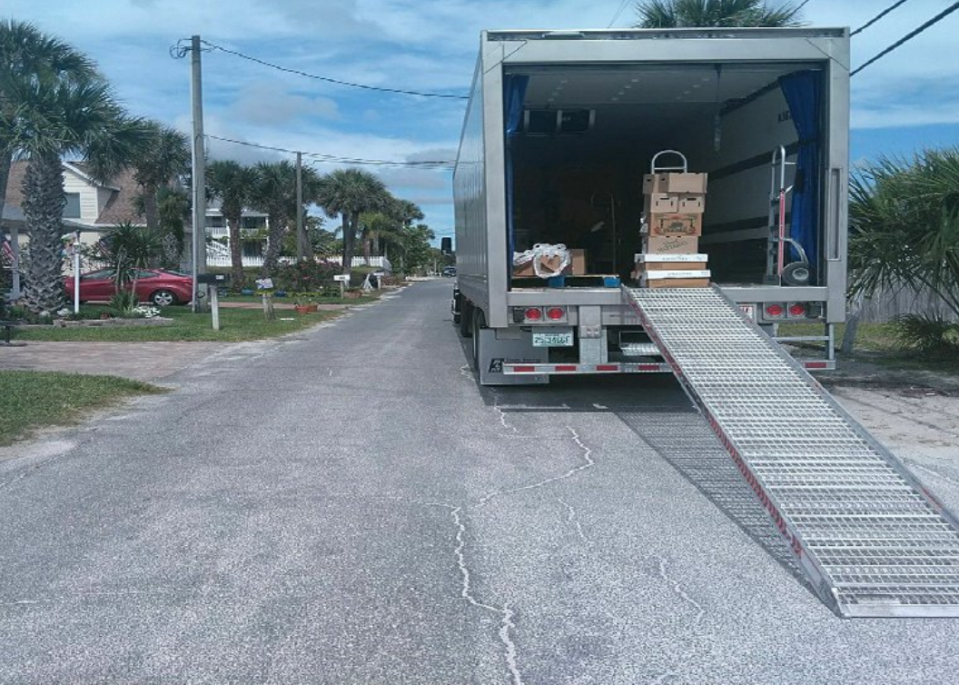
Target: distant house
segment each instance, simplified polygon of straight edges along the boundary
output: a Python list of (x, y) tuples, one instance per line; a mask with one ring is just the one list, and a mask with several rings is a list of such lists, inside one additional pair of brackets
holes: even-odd
[[(131, 170), (125, 170), (108, 183), (97, 182), (88, 172), (87, 166), (80, 162), (63, 162), (63, 169), (66, 200), (63, 216), (64, 233), (79, 231), (81, 244), (93, 245), (109, 230), (117, 224), (128, 222), (134, 225), (145, 226), (145, 219), (135, 210), (136, 198), (140, 191)], [(0, 244), (6, 239), (10, 248), (7, 260), (0, 260), (4, 268), (13, 271), (13, 298), (19, 297), (19, 271), (16, 257), (20, 248), (28, 245), (29, 237), (22, 209), (23, 198), (21, 190), (27, 162), (22, 160), (13, 162), (6, 189), (6, 202), (0, 222)], [(228, 227), (217, 202), (208, 206), (206, 217), (208, 241), (208, 266), (228, 266), (230, 262)], [(242, 230), (244, 235), (243, 250), (244, 266), (259, 266), (262, 262), (268, 224), (266, 214), (244, 209)], [(189, 263), (189, 247), (192, 230), (188, 220), (185, 262)]]

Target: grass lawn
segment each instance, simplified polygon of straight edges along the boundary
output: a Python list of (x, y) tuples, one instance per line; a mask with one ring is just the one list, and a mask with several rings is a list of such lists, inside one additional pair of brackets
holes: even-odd
[[(142, 326), (62, 327), (49, 326), (15, 329), (14, 336), (17, 340), (56, 341), (96, 341), (119, 342), (184, 341), (210, 341), (237, 342), (270, 338), (298, 331), (337, 316), (337, 312), (322, 312), (300, 315), (291, 310), (276, 310), (276, 321), (265, 321), (262, 310), (220, 308), (221, 331), (213, 331), (210, 314), (193, 314), (188, 307), (177, 306), (164, 308), (162, 316), (174, 319), (171, 325)], [(107, 309), (96, 305), (83, 305), (85, 310), (95, 311)]]
[[(315, 302), (319, 304), (335, 304), (356, 305), (369, 303), (378, 300), (383, 291), (375, 292), (369, 295), (364, 295), (358, 298), (324, 297), (319, 297), (315, 298)], [(261, 303), (261, 297), (256, 295), (236, 295), (230, 294), (220, 298), (221, 302)], [(274, 297), (274, 304), (294, 304), (294, 297)]]
[(38, 428), (69, 423), (86, 411), (104, 407), (130, 396), (141, 394), (153, 394), (163, 392), (160, 388), (141, 382), (109, 376), (87, 375), (52, 372), (26, 371), (0, 371), (0, 445), (6, 445)]
[[(851, 360), (870, 362), (893, 369), (906, 370), (928, 371), (953, 375), (959, 375), (959, 355), (954, 354), (938, 355), (918, 351), (901, 345), (895, 336), (895, 323), (860, 323), (858, 328)], [(781, 324), (779, 328), (779, 336), (810, 335), (822, 335), (822, 325), (797, 323), (795, 324)], [(836, 328), (836, 345), (838, 351), (842, 343), (845, 332), (845, 324), (838, 324)], [(843, 364), (841, 355), (838, 364)]]

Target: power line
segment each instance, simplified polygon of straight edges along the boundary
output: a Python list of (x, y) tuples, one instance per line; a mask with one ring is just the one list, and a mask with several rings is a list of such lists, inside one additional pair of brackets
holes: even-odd
[(861, 26), (850, 33), (850, 37), (854, 36), (866, 29), (906, 2), (908, 0), (899, 0), (888, 7)]
[(308, 157), (317, 162), (339, 163), (359, 165), (386, 166), (397, 166), (428, 169), (451, 169), (454, 163), (447, 160), (399, 161), (345, 157), (315, 152), (300, 151), (281, 147), (273, 146), (206, 134), (205, 138), (243, 146), (291, 154), (301, 153), (304, 157)]
[(356, 83), (314, 74), (284, 66), (255, 57), (203, 40), (202, 43), (210, 50), (216, 50), (265, 66), (284, 72), (302, 76), (308, 78), (338, 85), (374, 91), (422, 97), (465, 100), (469, 97), (465, 95), (449, 94), (408, 90), (395, 88), (382, 87)]
[(616, 12), (611, 20), (606, 28), (611, 28), (616, 22), (626, 8), (630, 1), (631, 0), (623, 0), (619, 6)]
[(959, 2), (955, 2), (947, 8), (888, 47), (883, 50), (851, 72), (850, 76), (854, 75), (907, 42), (944, 18), (959, 8)]

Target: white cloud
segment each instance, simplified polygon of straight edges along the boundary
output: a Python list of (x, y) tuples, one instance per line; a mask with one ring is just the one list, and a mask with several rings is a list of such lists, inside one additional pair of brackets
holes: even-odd
[(260, 81), (249, 84), (242, 89), (230, 109), (233, 114), (241, 119), (257, 125), (271, 124), (277, 126), (286, 125), (298, 119), (309, 117), (316, 117), (326, 119), (339, 119), (340, 113), (336, 101), (323, 97), (307, 97), (291, 93), (279, 83)]

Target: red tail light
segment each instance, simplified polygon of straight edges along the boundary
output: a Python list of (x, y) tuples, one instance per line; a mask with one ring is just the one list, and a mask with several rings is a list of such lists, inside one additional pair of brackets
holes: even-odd
[(803, 317), (806, 313), (806, 308), (804, 304), (797, 303), (793, 303), (788, 307), (788, 312), (791, 317)]
[(543, 313), (541, 309), (534, 307), (530, 307), (525, 310), (524, 316), (527, 321), (539, 321), (543, 318)]
[(549, 319), (554, 321), (563, 319), (566, 317), (566, 313), (564, 309), (559, 307), (551, 307), (546, 311), (546, 315)]
[(785, 308), (780, 304), (770, 304), (766, 305), (764, 310), (767, 317), (772, 318), (778, 318), (783, 316), (785, 312)]

